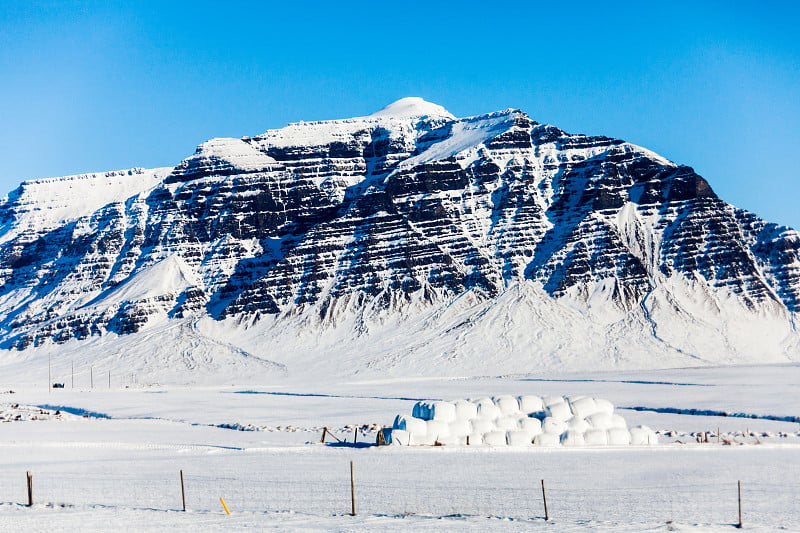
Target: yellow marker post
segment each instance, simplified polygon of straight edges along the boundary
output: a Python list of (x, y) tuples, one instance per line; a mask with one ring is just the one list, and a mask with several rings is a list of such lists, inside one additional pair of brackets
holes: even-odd
[(230, 511), (225, 501), (221, 496), (219, 499), (221, 504), (227, 515), (230, 515)]

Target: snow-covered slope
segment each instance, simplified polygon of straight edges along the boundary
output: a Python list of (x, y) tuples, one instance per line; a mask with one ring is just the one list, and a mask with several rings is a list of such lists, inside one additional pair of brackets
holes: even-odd
[(0, 242), (5, 242), (25, 232), (33, 233), (48, 230), (96, 211), (109, 203), (122, 202), (132, 196), (155, 186), (172, 171), (171, 167), (151, 169), (136, 168), (124, 170), (25, 181), (2, 200), (0, 211)]
[[(215, 368), (212, 346), (221, 343), (226, 360), (257, 361), (228, 367), (234, 372), (319, 370), (320, 375), (371, 372), (413, 374), (507, 373), (543, 368), (646, 367), (800, 359), (800, 338), (793, 325), (800, 302), (800, 233), (764, 221), (719, 199), (702, 177), (639, 146), (610, 138), (568, 134), (513, 109), (458, 119), (442, 107), (417, 98), (404, 98), (371, 115), (341, 120), (297, 123), (250, 138), (209, 140), (173, 169), (138, 170), (26, 182), (0, 203), (0, 335), (0, 360), (35, 356), (42, 348), (60, 353), (119, 354), (128, 366), (143, 369), (141, 350), (147, 352), (148, 368)], [(210, 355), (194, 365), (193, 347)]]

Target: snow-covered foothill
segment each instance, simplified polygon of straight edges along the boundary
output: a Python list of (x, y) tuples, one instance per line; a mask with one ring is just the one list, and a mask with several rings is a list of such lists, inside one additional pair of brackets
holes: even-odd
[(641, 425), (629, 430), (625, 418), (614, 412), (614, 405), (607, 400), (583, 396), (551, 396), (547, 397), (502, 395), (493, 398), (483, 397), (475, 400), (439, 401), (419, 401), (413, 407), (411, 417), (397, 415), (392, 428), (381, 433), (382, 440), (388, 444), (401, 445), (413, 444), (418, 445), (555, 446), (605, 446), (649, 445), (658, 443), (656, 432)]

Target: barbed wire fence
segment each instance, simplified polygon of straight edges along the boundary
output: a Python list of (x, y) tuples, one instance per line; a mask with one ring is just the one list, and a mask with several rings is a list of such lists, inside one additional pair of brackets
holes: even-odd
[[(355, 490), (359, 514), (390, 516), (420, 515), (431, 516), (479, 516), (537, 520), (545, 517), (541, 480), (535, 468), (521, 469), (514, 464), (474, 461), (460, 468), (457, 459), (433, 472), (434, 462), (421, 469), (383, 461), (379, 463), (355, 457)], [(656, 483), (614, 475), (605, 480), (593, 474), (546, 478), (546, 494), (549, 519), (562, 522), (661, 523), (667, 522), (736, 525), (739, 516), (737, 479), (720, 480), (713, 472), (700, 473), (691, 482), (669, 479)], [(224, 497), (233, 512), (283, 511), (325, 516), (350, 514), (351, 502), (349, 461), (345, 457), (303, 455), (301, 469), (278, 458), (264, 458), (258, 468), (222, 468), (220, 464), (188, 466), (183, 472), (187, 511), (222, 511), (218, 498)], [(153, 468), (120, 472), (112, 470), (57, 471), (43, 467), (31, 472), (34, 505), (77, 507), (117, 507), (150, 510), (182, 510), (179, 470)], [(780, 526), (795, 524), (800, 514), (800, 481), (742, 479), (743, 522)], [(5, 472), (0, 479), (0, 502), (28, 504), (26, 472)]]

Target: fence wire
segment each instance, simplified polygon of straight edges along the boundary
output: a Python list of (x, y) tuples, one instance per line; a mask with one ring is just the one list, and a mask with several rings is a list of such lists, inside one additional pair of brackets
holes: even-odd
[[(529, 519), (545, 517), (541, 480), (545, 480), (548, 510), (551, 520), (571, 522), (592, 520), (602, 522), (735, 524), (738, 516), (737, 480), (730, 472), (681, 470), (677, 475), (664, 466), (665, 475), (648, 475), (646, 470), (597, 472), (572, 466), (539, 468), (528, 454), (513, 454), (498, 462), (489, 454), (366, 453), (362, 455), (343, 453), (297, 454), (286, 453), (195, 458), (185, 461), (184, 482), (187, 510), (221, 511), (219, 497), (224, 497), (233, 512), (287, 511), (324, 516), (350, 513), (350, 460), (354, 458), (357, 507), (359, 514), (396, 516), (409, 515), (451, 516), (466, 515)], [(44, 466), (32, 472), (34, 504), (116, 507), (161, 510), (180, 510), (182, 506), (179, 471), (172, 465), (112, 465), (104, 470), (90, 463), (55, 469)], [(776, 479), (742, 479), (742, 500), (745, 521), (776, 526), (796, 525), (800, 512), (800, 485), (795, 464)], [(0, 478), (0, 502), (27, 503), (25, 471), (2, 471)]]

